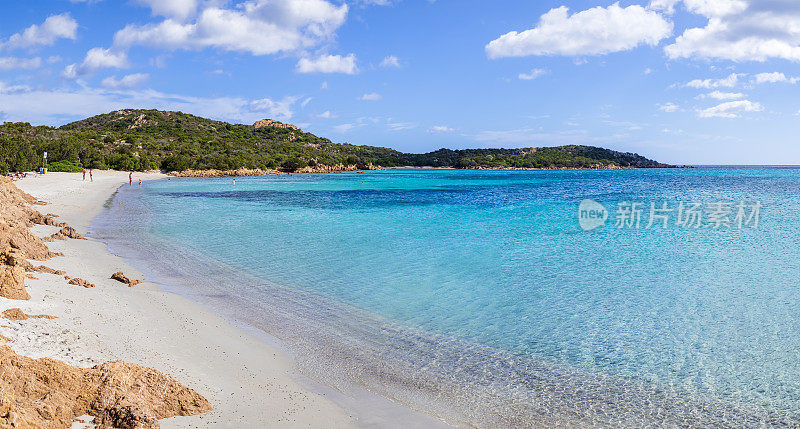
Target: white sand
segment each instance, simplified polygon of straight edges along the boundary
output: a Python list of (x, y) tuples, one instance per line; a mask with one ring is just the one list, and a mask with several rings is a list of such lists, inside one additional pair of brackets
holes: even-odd
[[(122, 271), (131, 278), (142, 279), (143, 275), (108, 252), (102, 243), (91, 240), (68, 240), (50, 243), (50, 248), (65, 255), (42, 263), (49, 267), (66, 271), (68, 276), (86, 279), (98, 286), (90, 289), (69, 285), (63, 276), (33, 273), (40, 279), (26, 281), (27, 288), (32, 297), (31, 301), (17, 301), (0, 298), (0, 311), (17, 306), (28, 314), (45, 314), (57, 316), (56, 320), (34, 319), (17, 322), (0, 319), (0, 334), (12, 339), (10, 346), (19, 353), (33, 357), (52, 357), (78, 366), (91, 366), (108, 360), (122, 360), (158, 369), (171, 375), (207, 398), (215, 411), (202, 415), (161, 420), (163, 427), (221, 426), (226, 427), (348, 427), (375, 423), (362, 419), (358, 420), (330, 399), (295, 381), (294, 364), (279, 349), (260, 340), (185, 298), (161, 291), (157, 285), (148, 282), (131, 288), (109, 278), (113, 272)], [(106, 201), (120, 185), (127, 184), (127, 173), (94, 171), (94, 182), (82, 181), (80, 174), (53, 173), (16, 182), (18, 187), (49, 204), (37, 208), (44, 213), (53, 213), (83, 233)], [(150, 179), (164, 177), (158, 174), (134, 174), (134, 187), (139, 178)], [(52, 233), (53, 227), (38, 227), (33, 230), (40, 235)], [(382, 420), (380, 426), (402, 426), (403, 422)]]

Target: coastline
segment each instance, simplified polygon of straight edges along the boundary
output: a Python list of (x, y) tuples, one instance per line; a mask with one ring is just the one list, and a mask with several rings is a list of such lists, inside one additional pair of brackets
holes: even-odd
[[(0, 334), (11, 339), (9, 346), (19, 354), (35, 358), (50, 357), (78, 367), (88, 367), (112, 360), (121, 360), (151, 367), (169, 374), (207, 398), (214, 408), (210, 413), (160, 420), (163, 427), (187, 427), (201, 425), (229, 425), (311, 427), (354, 427), (357, 423), (355, 417), (328, 398), (295, 380), (293, 361), (279, 349), (186, 298), (163, 291), (158, 285), (146, 282), (130, 288), (108, 277), (119, 270), (134, 279), (143, 279), (143, 275), (120, 258), (110, 254), (104, 243), (90, 239), (49, 242), (50, 250), (65, 254), (47, 262), (48, 266), (85, 279), (97, 286), (90, 289), (69, 286), (61, 276), (40, 275), (38, 279), (27, 279), (26, 286), (32, 298), (28, 301), (0, 299), (1, 310), (20, 306), (25, 313), (53, 315), (58, 319), (33, 319), (2, 324)], [(15, 182), (20, 189), (46, 202), (44, 206), (34, 206), (42, 212), (55, 214), (84, 235), (109, 197), (127, 181), (127, 172), (95, 171), (94, 182), (82, 181), (80, 174), (52, 173)], [(53, 227), (37, 226), (31, 230), (41, 236), (52, 234)], [(164, 178), (160, 173), (136, 174), (136, 179), (149, 180)]]

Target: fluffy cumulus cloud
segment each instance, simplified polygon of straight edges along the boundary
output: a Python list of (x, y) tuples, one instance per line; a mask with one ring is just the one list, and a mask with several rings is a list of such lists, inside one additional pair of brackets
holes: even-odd
[(356, 58), (354, 54), (350, 54), (346, 56), (336, 55), (324, 55), (314, 58), (301, 58), (296, 65), (296, 71), (299, 73), (330, 73), (357, 74), (359, 71), (356, 62)]
[(186, 18), (195, 13), (198, 6), (198, 0), (138, 0), (139, 3), (150, 7), (154, 15), (158, 15), (181, 20)]
[(666, 53), (671, 59), (688, 58), (719, 59), (737, 61), (757, 61), (762, 62), (772, 59), (782, 59), (800, 62), (800, 3), (794, 0), (683, 0), (684, 5), (688, 11), (708, 17), (705, 26), (686, 29), (673, 43), (665, 48)]
[(13, 35), (6, 41), (0, 45), (8, 49), (31, 48), (53, 45), (58, 39), (76, 39), (78, 24), (69, 14), (65, 13), (48, 17), (41, 25), (32, 25), (21, 32)]
[(764, 110), (764, 107), (759, 103), (746, 100), (739, 100), (737, 101), (731, 101), (720, 104), (716, 106), (698, 111), (698, 116), (701, 118), (735, 118), (739, 117), (746, 112), (759, 112)]
[(537, 26), (522, 32), (512, 31), (490, 42), (485, 48), (488, 58), (516, 57), (535, 55), (598, 55), (629, 50), (643, 44), (654, 46), (672, 33), (673, 25), (657, 12), (638, 5), (623, 7), (616, 3), (606, 7), (596, 7), (570, 15), (567, 7), (563, 6), (549, 11), (541, 17)]
[(30, 70), (35, 69), (41, 66), (42, 62), (41, 58), (37, 57), (33, 58), (2, 57), (1, 57), (0, 58), (0, 71), (17, 70)]
[(128, 67), (128, 62), (127, 55), (123, 52), (119, 52), (108, 49), (97, 47), (89, 50), (86, 55), (82, 63), (78, 64), (71, 64), (66, 67), (62, 74), (63, 78), (74, 79), (81, 76), (90, 74), (100, 69), (107, 68), (115, 68), (119, 69)]
[(758, 84), (769, 83), (789, 83), (794, 84), (800, 81), (800, 78), (794, 77), (787, 77), (784, 73), (778, 72), (771, 73), (759, 73), (754, 76), (754, 82)]
[(101, 83), (103, 87), (115, 89), (128, 89), (136, 87), (142, 84), (149, 78), (149, 74), (141, 73), (136, 73), (134, 74), (130, 74), (118, 79), (114, 76), (109, 77), (105, 79)]
[(723, 87), (727, 88), (731, 88), (737, 85), (741, 77), (746, 76), (745, 74), (732, 73), (727, 77), (719, 79), (696, 79), (691, 81), (686, 84), (687, 87), (696, 88), (710, 89)]
[(745, 94), (741, 93), (724, 92), (718, 90), (705, 94), (701, 94), (698, 98), (704, 99), (709, 98), (719, 100), (735, 100), (740, 99), (745, 97)]
[[(124, 47), (135, 45), (143, 45), (167, 49), (197, 49), (212, 47), (230, 51), (250, 53), (254, 55), (262, 55), (303, 50), (316, 46), (332, 37), (337, 29), (345, 22), (348, 11), (347, 4), (336, 5), (324, 0), (255, 0), (245, 2), (234, 8), (226, 8), (218, 6), (208, 6), (198, 12), (196, 18), (187, 21), (176, 18), (175, 14), (154, 7), (154, 12), (170, 16), (162, 22), (143, 25), (128, 25), (114, 35), (115, 46)], [(185, 2), (172, 1), (166, 3), (179, 3), (186, 6)], [(163, 0), (152, 0), (153, 5)]]
[(73, 90), (32, 90), (26, 87), (6, 86), (0, 83), (0, 112), (4, 112), (6, 121), (27, 121), (39, 124), (57, 125), (94, 115), (127, 108), (141, 108), (180, 111), (221, 120), (248, 124), (267, 117), (285, 121), (290, 120), (293, 115), (292, 107), (299, 98), (295, 97), (250, 99), (241, 97), (197, 97), (166, 93), (150, 90), (143, 91), (84, 88)]

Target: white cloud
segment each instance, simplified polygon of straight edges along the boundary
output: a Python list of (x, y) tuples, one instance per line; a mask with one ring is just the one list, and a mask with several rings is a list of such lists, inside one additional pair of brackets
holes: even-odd
[(330, 119), (338, 117), (330, 111), (326, 111), (322, 113), (317, 115), (318, 118), (326, 119)]
[(115, 68), (119, 69), (128, 67), (128, 60), (125, 52), (117, 52), (107, 49), (97, 47), (89, 50), (86, 55), (82, 63), (78, 64), (69, 64), (62, 73), (62, 76), (69, 79), (74, 79), (80, 76), (90, 74), (102, 68)]
[(138, 0), (139, 3), (150, 7), (154, 15), (158, 15), (181, 20), (185, 19), (191, 15), (194, 14), (198, 6), (198, 0)]
[(670, 102), (667, 103), (658, 105), (659, 110), (670, 113), (675, 112), (679, 110), (679, 106), (677, 104)]
[(389, 55), (384, 58), (380, 64), (381, 67), (388, 68), (399, 68), (400, 66), (399, 58), (393, 55)]
[(390, 131), (402, 131), (412, 129), (416, 127), (416, 124), (403, 122), (387, 122), (387, 126)]
[(136, 87), (142, 84), (149, 78), (149, 74), (141, 73), (136, 73), (127, 75), (120, 79), (118, 79), (114, 76), (108, 77), (101, 82), (103, 87), (114, 89), (128, 89)]
[(338, 6), (323, 0), (253, 0), (244, 2), (239, 7), (232, 9), (209, 6), (202, 10), (193, 22), (183, 22), (169, 18), (157, 24), (129, 25), (116, 33), (113, 40), (116, 46), (146, 45), (164, 49), (200, 49), (210, 47), (239, 52), (247, 52), (257, 56), (283, 52), (300, 51), (318, 45), (332, 37), (337, 29), (345, 22), (349, 7), (345, 3)]
[(538, 69), (534, 69), (529, 73), (520, 73), (517, 77), (521, 80), (533, 80), (543, 75), (547, 74), (547, 70), (543, 69), (540, 69), (536, 68)]
[(41, 58), (37, 57), (28, 59), (29, 58), (5, 57), (0, 57), (0, 71), (5, 71), (18, 69), (19, 70), (30, 70), (38, 68), (41, 66), (42, 62)]
[(359, 96), (359, 100), (366, 101), (378, 101), (382, 99), (382, 96), (379, 94), (374, 92), (372, 93), (367, 93), (360, 97)]
[(740, 117), (743, 112), (759, 112), (764, 110), (763, 106), (759, 103), (746, 100), (739, 100), (735, 101), (726, 102), (710, 108), (698, 111), (698, 117), (703, 118), (712, 118), (716, 117), (721, 118), (735, 118)]
[(356, 62), (356, 58), (354, 54), (350, 54), (346, 56), (336, 55), (322, 55), (316, 58), (301, 58), (296, 65), (296, 71), (299, 73), (331, 73), (356, 74), (359, 72)]
[(783, 73), (779, 72), (775, 72), (771, 73), (759, 73), (754, 76), (754, 82), (758, 84), (769, 83), (789, 83), (794, 84), (800, 81), (800, 78), (795, 77), (789, 78)]
[(683, 0), (688, 10), (708, 17), (708, 23), (703, 27), (689, 28), (670, 45), (665, 47), (666, 54), (672, 59), (691, 58), (721, 59), (736, 61), (756, 61), (763, 62), (773, 58), (800, 62), (800, 3), (792, 0), (760, 0), (747, 2), (743, 0)]
[(731, 73), (728, 77), (720, 79), (703, 79), (705, 80), (696, 79), (691, 81), (686, 84), (687, 87), (698, 88), (713, 89), (711, 88), (727, 87), (729, 88), (737, 85), (740, 77), (747, 76), (744, 74)]
[(26, 93), (31, 91), (30, 87), (23, 85), (8, 85), (3, 82), (0, 82), (0, 95), (5, 94), (17, 94)]
[(668, 14), (674, 13), (674, 8), (676, 4), (680, 2), (680, 0), (651, 0), (648, 6), (649, 9), (654, 10), (662, 11)]
[(705, 98), (709, 98), (719, 100), (734, 100), (744, 98), (746, 95), (742, 93), (722, 92), (718, 90), (705, 94), (701, 94), (698, 98), (704, 99)]
[(428, 131), (430, 133), (450, 133), (455, 131), (454, 129), (448, 126), (442, 125), (437, 125), (429, 128)]
[(67, 13), (49, 16), (41, 25), (32, 25), (20, 33), (13, 34), (2, 46), (9, 49), (30, 48), (53, 45), (57, 40), (62, 38), (75, 40), (77, 36), (77, 31), (78, 23)]
[(665, 20), (660, 14), (637, 5), (632, 5), (624, 8), (615, 3), (606, 8), (596, 7), (570, 15), (566, 6), (553, 9), (541, 16), (539, 23), (535, 28), (521, 32), (512, 31), (490, 42), (485, 48), (489, 58), (514, 57), (536, 55), (598, 55), (621, 51), (629, 50), (643, 44), (654, 46), (672, 33), (673, 24)]
[(340, 133), (344, 133), (349, 131), (355, 128), (356, 126), (355, 124), (347, 123), (345, 124), (341, 124), (333, 127), (336, 131)]
[(257, 99), (250, 99), (239, 97), (197, 97), (166, 93), (150, 90), (114, 90), (87, 88), (75, 90), (52, 90), (18, 91), (14, 93), (0, 92), (0, 110), (8, 121), (27, 121), (35, 124), (56, 125), (94, 115), (127, 108), (140, 108), (181, 111), (215, 119), (249, 124), (266, 117), (287, 121), (293, 116), (292, 107), (296, 101), (297, 97), (287, 97), (277, 100), (267, 98)]

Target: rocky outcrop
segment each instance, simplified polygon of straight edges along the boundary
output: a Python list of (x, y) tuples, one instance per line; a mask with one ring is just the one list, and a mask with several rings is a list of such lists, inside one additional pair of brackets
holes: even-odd
[(47, 237), (42, 240), (46, 242), (51, 242), (57, 240), (65, 240), (69, 238), (76, 239), (80, 239), (84, 240), (87, 239), (80, 234), (73, 228), (69, 226), (63, 226), (58, 232)]
[(96, 286), (95, 285), (83, 279), (79, 278), (73, 278), (68, 281), (68, 284), (80, 286), (86, 288), (93, 288)]
[(0, 253), (0, 297), (19, 300), (29, 300), (30, 296), (26, 290), (24, 284), (26, 268), (29, 264), (21, 250), (9, 246), (3, 253)]
[(258, 176), (273, 174), (280, 174), (280, 171), (268, 169), (265, 170), (261, 169), (252, 169), (240, 168), (242, 169), (230, 170), (217, 170), (213, 169), (207, 170), (194, 170), (174, 171), (169, 173), (170, 176), (177, 177), (235, 177)]
[(30, 315), (25, 313), (19, 308), (11, 308), (3, 311), (3, 318), (16, 321), (25, 320), (33, 318), (55, 319), (58, 317), (46, 315)]
[[(170, 176), (177, 177), (237, 177), (258, 176), (276, 174), (286, 174), (280, 170), (268, 169), (241, 169), (233, 170), (217, 170), (213, 169), (207, 170), (194, 170), (174, 171), (169, 173)], [(319, 164), (312, 166), (307, 166), (291, 173), (300, 174), (326, 173), (343, 172), (347, 172), (363, 170), (385, 170), (384, 167), (368, 163), (370, 164), (358, 165), (354, 164), (348, 165), (339, 164), (331, 166)]]
[(123, 362), (111, 362), (86, 369), (77, 368), (52, 359), (33, 359), (15, 354), (10, 347), (3, 345), (0, 349), (0, 382), (4, 387), (0, 397), (0, 428), (27, 427), (69, 428), (76, 417), (87, 414), (95, 417), (94, 423), (100, 428), (157, 428), (159, 419), (177, 416), (186, 416), (207, 412), (212, 409), (209, 403), (201, 396), (169, 376), (153, 369)]
[(314, 166), (306, 166), (296, 171), (295, 173), (322, 173), (345, 172), (349, 172), (363, 170), (385, 170), (384, 167), (370, 163), (368, 164), (355, 164), (347, 165), (339, 164), (331, 166), (323, 165), (319, 164)]
[(32, 271), (40, 273), (52, 274), (57, 275), (65, 275), (66, 273), (67, 272), (61, 270), (57, 270), (41, 265), (40, 266), (33, 268)]
[(260, 120), (254, 123), (253, 126), (255, 129), (266, 127), (273, 127), (277, 128), (290, 129), (300, 131), (300, 127), (299, 129), (296, 125), (282, 123), (271, 119), (263, 119), (265, 120)]
[(130, 287), (131, 287), (139, 284), (143, 282), (140, 280), (133, 280), (124, 275), (122, 272), (117, 272), (113, 274), (112, 273), (111, 279), (113, 279), (126, 284)]

